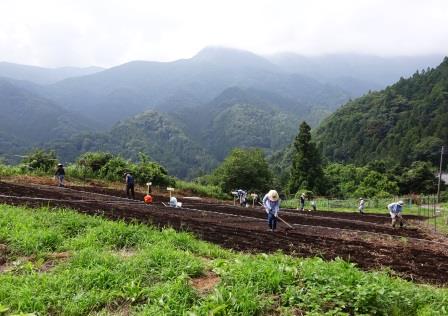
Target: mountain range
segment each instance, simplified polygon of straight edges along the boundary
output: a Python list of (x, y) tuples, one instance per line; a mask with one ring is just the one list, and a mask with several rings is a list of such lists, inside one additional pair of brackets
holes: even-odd
[(314, 57), (305, 62), (299, 55), (260, 56), (247, 51), (215, 47), (207, 47), (191, 58), (170, 62), (135, 61), (107, 69), (94, 68), (72, 68), (50, 69), (4, 63), (0, 63), (0, 109), (3, 114), (0, 129), (0, 154), (9, 160), (7, 154), (24, 152), (34, 146), (43, 146), (56, 149), (63, 161), (71, 161), (85, 150), (106, 150), (122, 154), (126, 158), (134, 159), (139, 151), (145, 152), (168, 168), (169, 172), (180, 177), (192, 177), (208, 171), (224, 158), (233, 147), (261, 147), (269, 154), (282, 149), (289, 143), (297, 132), (298, 122), (305, 120), (315, 127), (324, 118), (352, 98), (372, 90), (383, 88), (386, 84), (415, 71), (433, 65), (437, 57), (431, 56), (403, 60), (395, 69), (393, 59), (382, 58), (382, 63), (372, 64), (379, 57), (329, 56), (325, 59)]

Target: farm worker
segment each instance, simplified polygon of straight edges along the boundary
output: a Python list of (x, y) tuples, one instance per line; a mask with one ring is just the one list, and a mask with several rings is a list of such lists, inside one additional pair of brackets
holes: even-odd
[(169, 206), (173, 207), (177, 207), (177, 199), (175, 197), (171, 197), (169, 202)]
[(358, 211), (362, 214), (364, 214), (365, 204), (365, 200), (363, 198), (359, 198), (359, 204)]
[(302, 193), (300, 197), (300, 210), (303, 211), (304, 211), (305, 201), (305, 193)]
[(58, 186), (60, 187), (64, 187), (64, 183), (65, 171), (62, 164), (60, 162), (57, 166), (56, 172), (55, 173), (55, 177), (58, 181)]
[(392, 227), (395, 227), (396, 222), (398, 218), (398, 220), (400, 224), (400, 227), (403, 227), (403, 218), (401, 212), (402, 214), (402, 207), (404, 203), (401, 199), (400, 201), (396, 203), (392, 203), (387, 206), (388, 209), (392, 219)]
[(273, 233), (276, 229), (278, 213), (280, 206), (280, 202), (278, 193), (274, 190), (271, 190), (264, 196), (263, 201), (263, 205), (265, 209), (268, 216), (268, 222), (269, 228)]
[(126, 190), (127, 198), (131, 198), (130, 197), (129, 191), (130, 193), (131, 191), (132, 199), (135, 199), (134, 186), (134, 178), (130, 172), (125, 172), (125, 176)]
[(237, 191), (237, 195), (239, 200), (240, 206), (246, 206), (246, 200), (247, 192), (241, 189), (240, 189), (238, 190)]

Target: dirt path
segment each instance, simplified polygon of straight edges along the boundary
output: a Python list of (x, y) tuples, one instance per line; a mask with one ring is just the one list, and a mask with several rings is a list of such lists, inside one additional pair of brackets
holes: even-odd
[(220, 204), (204, 203), (197, 201), (183, 200), (185, 208), (179, 209), (165, 207), (157, 203), (151, 206), (146, 205), (138, 201), (131, 201), (123, 198), (124, 192), (92, 187), (76, 187), (65, 189), (43, 185), (22, 185), (0, 182), (0, 202), (34, 206), (44, 205), (70, 207), (87, 214), (98, 214), (113, 219), (136, 220), (160, 226), (170, 226), (178, 230), (186, 230), (192, 232), (201, 238), (237, 250), (260, 252), (269, 252), (281, 249), (285, 252), (301, 256), (320, 256), (327, 259), (340, 257), (355, 263), (365, 269), (376, 269), (388, 266), (403, 278), (438, 284), (448, 284), (448, 244), (445, 239), (441, 242), (435, 241), (431, 235), (418, 228), (394, 229), (388, 226), (388, 217), (373, 216), (377, 219), (361, 216), (351, 219), (355, 214), (340, 213), (340, 217), (335, 213), (320, 212), (312, 215), (292, 212), (283, 212), (283, 218), (294, 225), (294, 229), (289, 229), (279, 222), (279, 230), (274, 233), (267, 231), (264, 211), (260, 209), (248, 209)]

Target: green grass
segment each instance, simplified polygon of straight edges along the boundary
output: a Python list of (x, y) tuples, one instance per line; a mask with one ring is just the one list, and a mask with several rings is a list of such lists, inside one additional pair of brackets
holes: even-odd
[(18, 175), (24, 174), (24, 170), (18, 166), (14, 166), (6, 165), (0, 163), (0, 177), (4, 177)]
[(176, 188), (182, 190), (186, 191), (190, 191), (194, 194), (211, 197), (219, 199), (229, 199), (230, 197), (222, 191), (220, 187), (211, 185), (204, 185), (197, 183), (193, 182), (189, 182), (177, 179), (176, 182)]
[[(31, 209), (0, 205), (0, 244), (7, 245), (10, 270), (0, 273), (0, 314), (33, 313), (44, 315), (117, 315), (125, 308), (132, 315), (296, 315), (300, 310), (310, 315), (446, 315), (448, 311), (448, 290), (425, 285), (418, 285), (391, 277), (385, 272), (362, 272), (352, 264), (339, 260), (326, 262), (319, 258), (301, 259), (278, 253), (270, 255), (262, 254), (255, 255), (235, 253), (196, 239), (188, 233), (178, 233), (171, 229), (159, 230), (139, 224), (127, 224), (79, 214), (69, 210)], [(189, 280), (202, 275), (211, 270), (220, 277), (220, 281), (212, 291), (204, 294), (193, 288)], [(67, 259), (57, 261), (54, 267), (45, 272), (41, 269), (54, 253), (70, 253)]]

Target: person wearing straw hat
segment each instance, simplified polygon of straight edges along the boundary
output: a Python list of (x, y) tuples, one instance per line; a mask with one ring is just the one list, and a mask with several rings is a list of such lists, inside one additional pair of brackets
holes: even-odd
[(276, 190), (271, 190), (264, 196), (263, 201), (263, 205), (265, 209), (268, 216), (268, 221), (269, 229), (273, 232), (276, 230), (278, 213), (280, 207), (280, 203), (279, 196)]
[(402, 210), (404, 203), (402, 200), (398, 201), (399, 202), (389, 204), (387, 207), (391, 216), (392, 220), (392, 227), (395, 227), (397, 219), (398, 219), (401, 228), (405, 224), (403, 223)]

